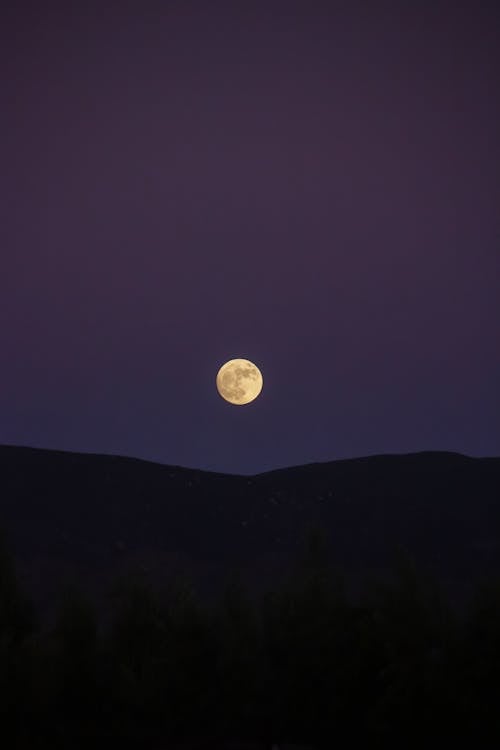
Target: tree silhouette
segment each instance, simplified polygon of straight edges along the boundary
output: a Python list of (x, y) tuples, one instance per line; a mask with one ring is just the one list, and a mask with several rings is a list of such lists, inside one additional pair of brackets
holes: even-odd
[(113, 610), (108, 642), (108, 650), (110, 658), (114, 720), (114, 732), (123, 739), (140, 737), (144, 726), (149, 727), (152, 733), (159, 731), (168, 715), (166, 694), (169, 660), (169, 636), (165, 616), (159, 595), (144, 578), (132, 575), (118, 583), (113, 593)]
[(282, 589), (265, 597), (263, 604), (264, 644), (267, 664), (269, 691), (269, 702), (272, 707), (272, 730), (275, 737), (285, 740), (296, 738), (306, 741), (319, 738), (332, 731), (339, 718), (336, 703), (340, 686), (336, 685), (336, 672), (346, 627), (348, 607), (340, 582), (333, 576), (328, 560), (327, 542), (321, 530), (314, 527), (307, 533), (303, 557), (288, 582)]
[(0, 534), (0, 701), (2, 721), (0, 727), (0, 736), (11, 741), (13, 737), (25, 737), (28, 726), (34, 717), (32, 674), (32, 654), (37, 624), (33, 605), (21, 590), (17, 576), (13, 559), (7, 547), (4, 534)]
[(235, 576), (229, 581), (214, 613), (213, 624), (217, 654), (217, 662), (214, 676), (214, 687), (217, 697), (217, 704), (214, 708), (214, 714), (217, 718), (216, 732), (223, 737), (259, 736), (262, 729), (262, 721), (263, 703), (266, 697), (262, 690), (261, 677), (261, 655), (259, 626), (254, 607), (244, 586), (239, 577)]
[(216, 707), (214, 685), (217, 661), (216, 643), (210, 610), (200, 607), (193, 584), (187, 579), (176, 579), (169, 587), (166, 598), (166, 619), (171, 645), (168, 664), (169, 676), (167, 691), (170, 706), (171, 728), (172, 735), (183, 737), (193, 732), (195, 726), (196, 732), (202, 735), (213, 732), (213, 719)]
[(500, 701), (500, 579), (492, 579), (478, 588), (467, 613), (461, 641), (456, 656), (456, 667), (454, 675), (454, 683), (458, 689), (458, 701), (462, 723), (462, 733), (472, 737), (477, 737), (482, 743), (500, 741), (500, 719), (498, 708)]
[(95, 738), (96, 732), (102, 735), (107, 713), (105, 659), (98, 632), (97, 615), (91, 602), (74, 586), (70, 586), (63, 592), (53, 629), (45, 637), (45, 666), (50, 676), (45, 679), (51, 693), (52, 707), (55, 718), (53, 726), (60, 741), (84, 746), (89, 741)]
[(393, 581), (373, 585), (367, 599), (370, 616), (372, 637), (378, 651), (379, 665), (377, 674), (378, 696), (370, 712), (370, 721), (375, 732), (387, 737), (403, 737), (411, 725), (413, 740), (441, 733), (449, 734), (449, 728), (446, 724), (449, 710), (446, 686), (446, 673), (453, 636), (454, 624), (451, 611), (435, 582), (419, 573), (407, 555), (398, 550), (395, 562)]
[(327, 541), (320, 529), (309, 530), (300, 559), (285, 583), (254, 602), (237, 576), (232, 577), (219, 600), (201, 606), (189, 581), (177, 578), (159, 592), (145, 578), (131, 576), (119, 582), (112, 595), (110, 619), (99, 619), (92, 603), (75, 588), (65, 590), (53, 625), (38, 628), (32, 608), (20, 588), (13, 561), (4, 544), (0, 550), (0, 739), (5, 747), (95, 747), (116, 744), (123, 748), (169, 746), (184, 742), (194, 747), (222, 746), (229, 740), (267, 744), (286, 742), (324, 748), (345, 740), (375, 746), (419, 747), (430, 738), (441, 742), (460, 739), (486, 747), (500, 739), (500, 725), (497, 708), (500, 696), (500, 583), (493, 580), (481, 588), (466, 614), (453, 613), (436, 584), (421, 573), (404, 552), (397, 555), (391, 580), (372, 581), (362, 596), (349, 595), (330, 567)]

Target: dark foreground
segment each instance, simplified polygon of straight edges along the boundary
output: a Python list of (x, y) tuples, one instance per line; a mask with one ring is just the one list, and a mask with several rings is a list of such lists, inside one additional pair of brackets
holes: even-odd
[(110, 596), (110, 613), (106, 622), (99, 621), (91, 602), (74, 588), (64, 593), (54, 623), (41, 622), (17, 582), (13, 562), (4, 548), (0, 562), (0, 741), (5, 748), (80, 748), (111, 747), (159, 750), (166, 748), (271, 748), (271, 743), (330, 747), (369, 742), (372, 748), (398, 744), (409, 747), (461, 739), (483, 748), (500, 739), (500, 585), (494, 580), (478, 590), (467, 612), (455, 613), (434, 583), (423, 578), (402, 553), (394, 562), (392, 581), (366, 583), (363, 595), (355, 599), (345, 592), (340, 575), (331, 573), (321, 532), (311, 532), (286, 584), (252, 600), (235, 578), (212, 605), (200, 604), (188, 582), (177, 580), (160, 590), (133, 576), (118, 583)]

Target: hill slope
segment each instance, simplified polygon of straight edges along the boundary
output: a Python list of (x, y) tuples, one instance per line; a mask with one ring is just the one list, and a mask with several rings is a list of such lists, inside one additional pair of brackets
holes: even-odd
[(63, 582), (76, 580), (97, 593), (105, 592), (116, 577), (139, 568), (160, 581), (170, 574), (184, 570), (194, 577), (202, 591), (212, 591), (237, 567), (255, 588), (265, 587), (299, 556), (307, 526), (320, 524), (330, 540), (332, 562), (343, 569), (352, 582), (371, 574), (386, 573), (396, 546), (405, 548), (423, 568), (432, 571), (453, 593), (466, 594), (479, 578), (500, 572), (500, 458), (475, 459), (452, 453), (428, 453), (377, 456), (295, 467), (249, 477), (211, 473), (114, 456), (71, 453), (7, 446), (0, 448), (0, 521), (27, 586), (37, 600), (50, 601)]

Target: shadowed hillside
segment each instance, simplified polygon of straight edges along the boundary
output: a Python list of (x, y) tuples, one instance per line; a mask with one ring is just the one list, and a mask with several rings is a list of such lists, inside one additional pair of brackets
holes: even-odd
[(156, 580), (184, 572), (192, 577), (203, 594), (220, 588), (236, 569), (253, 587), (259, 589), (281, 575), (297, 554), (308, 526), (322, 526), (330, 543), (331, 562), (342, 569), (352, 584), (367, 576), (384, 574), (401, 548), (445, 584), (454, 599), (466, 597), (478, 579), (500, 572), (500, 458), (475, 459), (452, 453), (429, 453), (378, 456), (288, 468), (250, 477), (219, 474), (163, 465), (122, 457), (72, 453), (7, 446), (0, 448), (0, 526), (4, 528), (20, 572), (33, 596), (40, 602), (50, 602), (62, 584), (74, 581), (98, 594), (105, 594), (115, 577), (139, 570)]
[[(193, 750), (255, 750), (302, 745), (319, 750), (346, 745), (421, 748), (431, 736), (441, 745), (466, 741), (471, 746), (498, 746), (500, 595), (498, 524), (499, 461), (436, 453), (377, 457), (292, 468), (252, 477), (223, 476), (127, 459), (6, 447), (0, 450), (2, 524), (7, 531), (8, 544), (0, 537), (0, 741), (2, 746), (58, 749), (98, 747)], [(468, 606), (456, 609), (433, 577), (445, 584), (457, 601), (468, 598)]]

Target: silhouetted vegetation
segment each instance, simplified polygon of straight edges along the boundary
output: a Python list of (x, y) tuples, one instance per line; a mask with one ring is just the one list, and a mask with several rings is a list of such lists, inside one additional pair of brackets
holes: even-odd
[(13, 564), (3, 544), (0, 548), (0, 739), (5, 747), (97, 747), (117, 742), (119, 747), (165, 748), (181, 742), (217, 745), (231, 739), (260, 744), (286, 742), (333, 748), (341, 739), (385, 747), (397, 742), (408, 748), (431, 740), (469, 740), (482, 747), (500, 739), (500, 583), (491, 582), (479, 590), (467, 613), (454, 613), (434, 582), (424, 578), (402, 552), (396, 557), (392, 582), (370, 582), (356, 599), (346, 592), (340, 575), (329, 568), (325, 541), (319, 531), (309, 532), (303, 553), (286, 584), (258, 599), (251, 597), (236, 574), (218, 602), (201, 606), (189, 581), (172, 582), (162, 591), (154, 590), (145, 579), (132, 576), (118, 583), (110, 595), (111, 616), (101, 617), (83, 594), (73, 588), (64, 591), (54, 623), (37, 623), (33, 609), (20, 590)]

